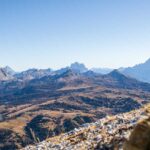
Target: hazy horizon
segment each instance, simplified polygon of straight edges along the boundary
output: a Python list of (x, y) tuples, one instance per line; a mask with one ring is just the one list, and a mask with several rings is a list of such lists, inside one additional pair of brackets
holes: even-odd
[(150, 1), (146, 0), (130, 0), (122, 1), (116, 0), (112, 1), (108, 0), (103, 1), (95, 0), (78, 0), (74, 1), (66, 0), (58, 0), (54, 1), (44, 0), (12, 0), (14, 1), (6, 0), (0, 2), (0, 57), (1, 55), (0, 66), (5, 66), (7, 65), (18, 71), (26, 70), (30, 68), (49, 68), (58, 69), (67, 66), (72, 63), (77, 61), (85, 64), (89, 68), (98, 67), (105, 68), (114, 68), (134, 66), (135, 65), (143, 62), (150, 58), (150, 34), (148, 34), (150, 31), (150, 8), (149, 10)]
[(77, 61), (73, 62), (70, 63), (70, 64), (63, 66), (59, 68), (52, 68), (51, 66), (44, 68), (32, 67), (31, 65), (29, 68), (25, 68), (21, 70), (17, 70), (8, 65), (0, 66), (0, 68), (6, 67), (10, 67), (12, 69), (17, 72), (25, 71), (31, 69), (47, 69), (58, 70), (63, 68), (68, 67), (72, 64), (75, 63), (84, 64), (86, 68), (90, 69), (88, 70), (93, 69), (113, 69), (111, 70), (115, 69), (119, 69), (124, 68), (133, 67), (140, 64), (144, 63), (148, 60), (150, 59), (149, 57), (148, 59), (143, 62), (140, 62), (131, 66), (121, 66), (117, 68), (104, 67), (102, 66), (96, 67), (92, 66), (94, 67), (88, 67), (85, 63)]
[(149, 56), (147, 59), (140, 62), (135, 63), (135, 64), (123, 66), (114, 67), (104, 66), (106, 65), (102, 66), (97, 66), (99, 65), (95, 66), (91, 65), (90, 68), (87, 64), (86, 66), (86, 63), (78, 61), (71, 62), (65, 65), (61, 65), (58, 67), (52, 67), (52, 66), (47, 64), (47, 65), (43, 67), (44, 66), (40, 67), (36, 66), (33, 65), (32, 67), (32, 63), (30, 66), (22, 68), (24, 67), (20, 66), (19, 70), (16, 64), (16, 66), (14, 65), (15, 66), (11, 65), (13, 66), (7, 64), (1, 65), (0, 63), (0, 68), (7, 67), (9, 67), (15, 71), (16, 71), (18, 72), (27, 70), (32, 69), (49, 69), (47, 68), (54, 70), (56, 70), (70, 66), (72, 64), (77, 62), (81, 64), (84, 64), (86, 68), (87, 67), (89, 69), (97, 68), (104, 69), (117, 69), (122, 68), (135, 67), (133, 66), (138, 65), (144, 63), (148, 60), (150, 59)]

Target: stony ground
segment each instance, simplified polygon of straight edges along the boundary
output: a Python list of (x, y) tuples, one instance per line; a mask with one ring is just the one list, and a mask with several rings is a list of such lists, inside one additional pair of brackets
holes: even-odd
[(127, 140), (131, 132), (131, 131), (138, 121), (142, 120), (147, 117), (145, 111), (145, 109), (141, 109), (130, 112), (113, 116), (109, 116), (94, 123), (86, 124), (83, 125), (79, 128), (69, 132), (56, 137), (51, 138), (38, 144), (34, 146), (29, 146), (24, 149), (25, 150), (97, 150), (121, 150), (123, 146), (124, 141)]

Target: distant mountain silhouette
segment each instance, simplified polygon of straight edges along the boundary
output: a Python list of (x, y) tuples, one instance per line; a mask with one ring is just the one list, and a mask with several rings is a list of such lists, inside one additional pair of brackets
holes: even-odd
[(114, 88), (118, 87), (116, 88), (131, 89), (139, 89), (146, 90), (146, 91), (150, 90), (150, 84), (141, 82), (137, 80), (136, 79), (125, 75), (121, 73), (117, 70), (114, 70), (108, 74), (100, 76), (100, 75), (96, 77), (93, 78), (93, 81), (94, 79), (96, 84), (97, 82), (97, 84), (113, 88), (114, 86)]
[(107, 68), (92, 68), (91, 70), (96, 73), (102, 74), (106, 74), (110, 73), (113, 69)]
[(132, 67), (127, 67), (129, 68), (122, 69), (122, 73), (123, 73), (130, 76), (135, 78), (139, 80), (145, 82), (149, 82), (150, 84), (150, 59), (148, 59), (145, 63), (139, 64)]
[(52, 72), (52, 70), (50, 69), (29, 69), (29, 70), (21, 72), (22, 73), (18, 73), (14, 75), (17, 79), (28, 80), (35, 79), (36, 78), (40, 78), (51, 74)]
[(13, 69), (8, 66), (7, 66), (2, 69), (8, 74), (12, 76), (17, 73), (13, 70)]
[(11, 68), (7, 67), (3, 68), (0, 68), (0, 81), (4, 80), (8, 80), (13, 79), (13, 70)]
[[(96, 68), (88, 69), (85, 65), (81, 63), (76, 62), (74, 63), (73, 63), (69, 66), (54, 71), (50, 69), (31, 69), (21, 72), (17, 73), (12, 69), (8, 66), (4, 67), (5, 68), (0, 68), (1, 69), (0, 74), (0, 80), (18, 79), (23, 80), (28, 80), (37, 79), (41, 78), (45, 76), (62, 74), (63, 73), (68, 72), (66, 71), (71, 70), (75, 73), (82, 73), (90, 77), (100, 75), (105, 75), (109, 74), (114, 75), (118, 72), (115, 71), (114, 73), (113, 69), (105, 68)], [(119, 68), (118, 70), (119, 72), (117, 73), (121, 73), (129, 77), (134, 78), (140, 81), (150, 83), (150, 59), (144, 63), (136, 65), (132, 67), (124, 68)]]
[(76, 63), (72, 63), (70, 67), (70, 69), (74, 70), (74, 71), (82, 73), (88, 71), (88, 70), (85, 66), (85, 65), (81, 63), (75, 62)]

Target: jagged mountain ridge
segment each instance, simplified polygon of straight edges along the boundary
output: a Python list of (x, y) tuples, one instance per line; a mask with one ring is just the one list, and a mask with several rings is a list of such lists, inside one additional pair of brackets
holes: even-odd
[[(76, 62), (74, 63), (73, 63), (69, 66), (64, 68), (58, 69), (60, 70), (44, 69), (31, 69), (18, 73), (17, 73), (14, 71), (8, 66), (4, 67), (6, 68), (1, 68), (4, 72), (6, 74), (10, 76), (8, 77), (6, 77), (3, 73), (3, 76), (1, 72), (0, 80), (8, 80), (14, 78), (12, 79), (30, 80), (37, 78), (40, 78), (49, 75), (53, 74), (57, 74), (65, 72), (69, 69), (70, 69), (78, 73), (84, 73), (89, 71), (93, 71), (94, 73), (101, 74), (105, 74), (105, 75), (110, 73), (114, 69), (104, 68), (96, 68), (88, 69), (85, 65), (81, 63)], [(118, 68), (119, 71), (124, 74), (131, 77), (144, 82), (150, 82), (150, 77), (149, 79), (150, 73), (150, 59), (143, 63), (138, 65), (132, 66), (134, 67), (122, 68)]]
[[(13, 78), (15, 80), (29, 80), (43, 78), (41, 77), (57, 74), (55, 75), (60, 74), (61, 74), (69, 70), (72, 70), (77, 73), (83, 73), (89, 70), (85, 67), (85, 65), (81, 63), (75, 62), (76, 63), (72, 63), (69, 67), (58, 69), (60, 70), (53, 70), (49, 68), (50, 69), (36, 69), (36, 68), (25, 70), (27, 71), (17, 72), (13, 71), (13, 69), (12, 69), (8, 66), (7, 66), (3, 68), (1, 68), (1, 73), (0, 80), (6, 80), (6, 79), (8, 80)], [(9, 79), (8, 77), (9, 75)]]
[(50, 69), (29, 69), (29, 70), (21, 72), (22, 73), (18, 73), (14, 75), (15, 77), (15, 78), (23, 80), (29, 80), (41, 78), (45, 76), (51, 75), (52, 74), (52, 70)]

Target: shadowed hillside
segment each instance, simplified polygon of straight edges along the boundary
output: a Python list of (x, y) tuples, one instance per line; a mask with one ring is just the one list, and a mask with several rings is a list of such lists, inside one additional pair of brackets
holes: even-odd
[(62, 72), (56, 72), (52, 74), (39, 78), (35, 78), (31, 80), (13, 79), (15, 80), (4, 81), (0, 82), (0, 109), (1, 117), (0, 128), (2, 135), (5, 140), (0, 143), (0, 149), (18, 149), (26, 145), (35, 143), (71, 130), (78, 127), (83, 124), (93, 122), (104, 117), (111, 114), (113, 115), (130, 111), (139, 108), (144, 104), (148, 103), (150, 99), (150, 84), (146, 83), (140, 82), (132, 78), (127, 77), (115, 70), (107, 75), (100, 75), (90, 71), (81, 73), (70, 69), (70, 68)]

